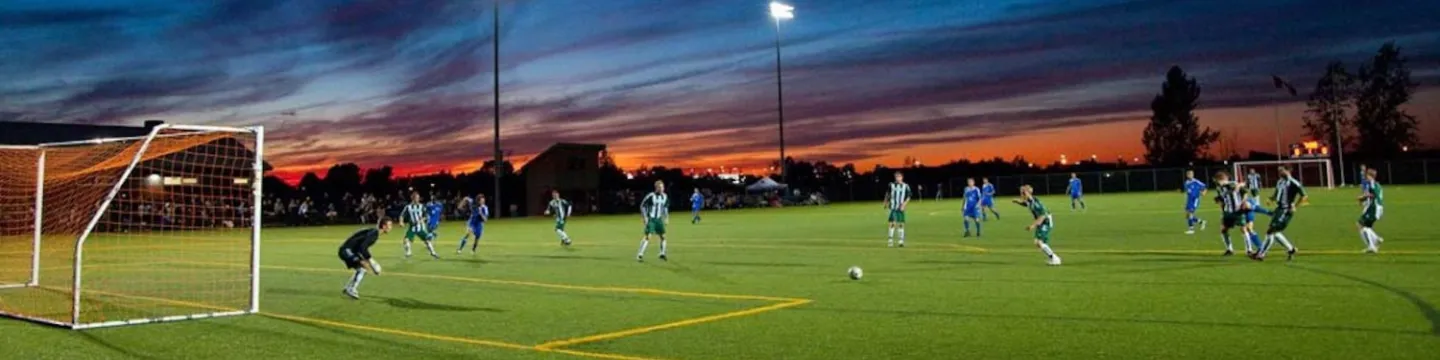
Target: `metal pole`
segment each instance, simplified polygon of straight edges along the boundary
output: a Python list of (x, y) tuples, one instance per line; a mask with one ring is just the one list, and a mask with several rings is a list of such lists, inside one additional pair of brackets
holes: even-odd
[(499, 13), (500, 9), (499, 0), (493, 0), (493, 42), (493, 124), (494, 166), (492, 170), (494, 174), (494, 194), (496, 213), (496, 217), (503, 217), (505, 212), (502, 203), (502, 192), (501, 180), (504, 172), (502, 152), (500, 142), (500, 83), (499, 79), (500, 71), (499, 63), (500, 59), (499, 51), (500, 33)]
[(1341, 130), (1339, 120), (1337, 117), (1333, 124), (1336, 140), (1335, 147), (1338, 158), (1338, 168), (1334, 171), (1339, 174), (1340, 182), (1340, 186), (1346, 186), (1346, 181), (1345, 170), (1343, 152), (1344, 154), (1344, 147), (1341, 136)]
[(1283, 160), (1282, 146), (1281, 137), (1282, 139), (1280, 120), (1280, 105), (1278, 104), (1274, 106), (1274, 118), (1276, 154), (1277, 157), (1276, 162), (1278, 163)]
[(781, 56), (781, 36), (780, 19), (776, 17), (775, 22), (776, 71), (777, 87), (777, 101), (779, 136), (780, 158), (780, 183), (787, 183), (788, 167), (785, 151), (785, 137), (784, 133), (785, 127), (783, 103), (783, 82)]
[(263, 214), (264, 152), (264, 141), (265, 137), (264, 128), (258, 126), (253, 128), (255, 140), (252, 192), (251, 221), (251, 239), (252, 243), (250, 271), (251, 279), (250, 306), (248, 312), (253, 313), (258, 313), (260, 304), (260, 273), (261, 239), (261, 221)]
[(41, 242), (43, 234), (44, 190), (46, 159), (47, 149), (41, 148), (36, 150), (39, 154), (37, 163), (35, 207), (34, 212), (34, 233), (32, 251), (31, 277), (28, 286), (38, 286), (39, 284), (41, 253)]

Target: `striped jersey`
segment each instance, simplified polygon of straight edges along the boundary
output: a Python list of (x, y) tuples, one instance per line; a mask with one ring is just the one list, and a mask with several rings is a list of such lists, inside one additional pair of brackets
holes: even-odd
[(1221, 206), (1222, 212), (1226, 214), (1232, 214), (1240, 212), (1243, 206), (1243, 198), (1237, 184), (1232, 182), (1218, 184), (1217, 190)]
[(571, 208), (571, 204), (567, 200), (561, 199), (553, 199), (549, 202), (548, 207), (549, 211), (554, 215), (557, 222), (563, 222), (568, 218)]
[(1283, 177), (1277, 182), (1275, 192), (1272, 198), (1277, 204), (1277, 210), (1287, 210), (1292, 208), (1299, 199), (1306, 196), (1306, 192), (1300, 182), (1292, 177)]
[(889, 192), (887, 196), (888, 205), (891, 210), (901, 210), (903, 205), (907, 202), (911, 194), (910, 188), (908, 184), (899, 182), (892, 182), (889, 186)]
[(1379, 206), (1383, 206), (1383, 188), (1377, 181), (1367, 181), (1368, 186), (1365, 189), (1367, 197), (1364, 203), (1365, 208), (1367, 211), (1372, 210)]
[(1029, 198), (1024, 204), (1031, 213), (1033, 218), (1038, 218), (1045, 217), (1046, 219), (1045, 223), (1049, 224), (1053, 221), (1049, 216), (1050, 214), (1048, 210), (1038, 198)]
[(410, 203), (403, 208), (401, 214), (402, 220), (412, 228), (423, 230), (425, 229), (426, 219), (426, 206), (420, 203)]
[(668, 213), (668, 195), (663, 193), (657, 193), (653, 192), (648, 194), (642, 201), (640, 211), (645, 218), (655, 220), (662, 220)]
[(1262, 180), (1260, 175), (1257, 171), (1257, 173), (1251, 173), (1247, 175), (1247, 187), (1251, 189), (1260, 189), (1262, 186)]

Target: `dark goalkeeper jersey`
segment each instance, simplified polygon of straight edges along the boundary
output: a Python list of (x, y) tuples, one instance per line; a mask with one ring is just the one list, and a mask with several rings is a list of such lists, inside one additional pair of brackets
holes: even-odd
[(367, 250), (378, 241), (380, 234), (379, 230), (375, 228), (368, 228), (356, 232), (347, 239), (342, 245), (341, 249), (348, 249), (353, 253), (359, 255), (363, 259), (370, 259), (371, 255)]

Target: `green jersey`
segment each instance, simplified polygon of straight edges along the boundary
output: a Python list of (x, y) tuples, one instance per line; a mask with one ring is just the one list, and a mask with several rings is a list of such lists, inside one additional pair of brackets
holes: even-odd
[(572, 208), (571, 203), (563, 199), (552, 199), (548, 205), (548, 211), (554, 215), (557, 222), (563, 223), (570, 215)]
[(408, 224), (410, 228), (424, 231), (427, 222), (425, 220), (426, 213), (424, 205), (417, 203), (412, 203), (405, 206), (402, 210), (401, 215), (404, 222)]
[(1041, 202), (1038, 198), (1032, 198), (1027, 200), (1025, 205), (1030, 212), (1032, 213), (1032, 217), (1037, 219), (1043, 217), (1047, 218), (1047, 223), (1052, 221), (1048, 218), (1050, 214), (1048, 210)]
[(1372, 211), (1379, 207), (1383, 207), (1383, 188), (1378, 182), (1372, 181), (1366, 189), (1366, 194), (1367, 196), (1364, 202), (1365, 211)]
[(886, 197), (888, 203), (888, 207), (892, 210), (901, 210), (911, 196), (911, 191), (909, 185), (901, 182), (892, 182), (889, 186), (889, 192)]
[(1283, 211), (1290, 210), (1295, 206), (1299, 199), (1306, 196), (1306, 192), (1300, 182), (1292, 177), (1283, 177), (1277, 182), (1275, 192), (1272, 198), (1277, 204), (1276, 211)]
[(1218, 185), (1217, 190), (1223, 214), (1235, 214), (1240, 212), (1244, 202), (1242, 190), (1233, 182), (1226, 182)]
[(642, 214), (646, 219), (655, 220), (663, 220), (668, 214), (668, 195), (663, 193), (652, 193), (646, 194), (646, 197), (642, 200), (640, 208)]

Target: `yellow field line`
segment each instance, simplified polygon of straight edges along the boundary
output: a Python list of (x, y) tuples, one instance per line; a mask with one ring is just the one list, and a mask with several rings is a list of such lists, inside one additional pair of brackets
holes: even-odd
[[(506, 285), (535, 287), (566, 290), (597, 292), (627, 293), (662, 296), (688, 297), (733, 300), (786, 302), (804, 299), (750, 295), (737, 295), (689, 292), (642, 288), (573, 285), (510, 280), (503, 280), (442, 275), (393, 272), (385, 272), (383, 276), (393, 276), (417, 278)], [(349, 273), (349, 270), (299, 267), (272, 265), (261, 265), (262, 269), (273, 269), (306, 272), (322, 272)], [(201, 262), (179, 261), (173, 263), (232, 267), (241, 265)]]
[(795, 299), (790, 301), (719, 314), (688, 319), (667, 323), (575, 338), (550, 341), (537, 345), (536, 348), (549, 349), (571, 346), (632, 336), (663, 330), (717, 321), (727, 319), (754, 315), (771, 311), (807, 304), (813, 301), (806, 299)]

